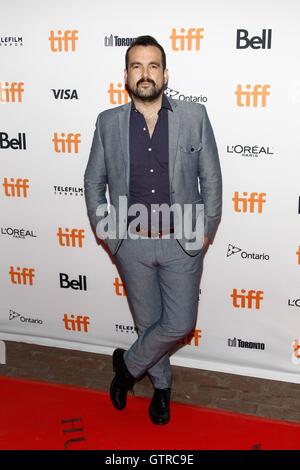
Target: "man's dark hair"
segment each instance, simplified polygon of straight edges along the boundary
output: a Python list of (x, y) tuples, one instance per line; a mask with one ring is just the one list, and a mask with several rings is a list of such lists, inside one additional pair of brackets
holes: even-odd
[(125, 62), (126, 70), (128, 69), (128, 61), (129, 53), (132, 48), (136, 46), (154, 46), (158, 48), (161, 52), (162, 56), (162, 60), (163, 70), (167, 69), (166, 68), (166, 56), (165, 52), (163, 48), (157, 41), (154, 37), (147, 35), (143, 35), (145, 36), (140, 36), (134, 39), (130, 46), (129, 47), (126, 52), (125, 58)]

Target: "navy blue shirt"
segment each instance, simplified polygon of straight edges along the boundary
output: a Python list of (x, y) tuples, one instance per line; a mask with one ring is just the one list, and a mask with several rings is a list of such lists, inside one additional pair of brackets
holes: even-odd
[[(172, 112), (172, 108), (166, 96), (163, 94), (162, 106), (159, 111), (156, 125), (151, 138), (144, 116), (136, 109), (133, 100), (131, 109), (130, 122), (129, 148), (130, 152), (130, 177), (129, 200), (129, 206), (137, 203), (144, 204), (148, 210), (148, 228), (151, 229), (151, 204), (161, 204), (165, 203), (171, 205), (170, 199), (169, 176), (169, 143), (168, 120), (168, 113)], [(161, 217), (159, 218), (159, 226), (152, 223), (152, 230), (162, 229)], [(137, 212), (136, 216), (128, 217), (128, 223), (139, 215)], [(168, 227), (173, 227), (173, 216)]]

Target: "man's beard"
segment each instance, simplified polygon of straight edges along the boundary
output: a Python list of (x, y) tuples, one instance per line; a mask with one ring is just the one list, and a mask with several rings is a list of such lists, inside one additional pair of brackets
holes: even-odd
[[(130, 95), (132, 95), (142, 101), (145, 101), (150, 102), (156, 100), (161, 94), (165, 87), (165, 83), (161, 87), (157, 88), (154, 81), (150, 79), (142, 79), (140, 80), (139, 80), (134, 88), (131, 88), (128, 83), (127, 85), (127, 89)], [(146, 83), (144, 82), (150, 83), (154, 86), (144, 89), (139, 86), (142, 83)]]

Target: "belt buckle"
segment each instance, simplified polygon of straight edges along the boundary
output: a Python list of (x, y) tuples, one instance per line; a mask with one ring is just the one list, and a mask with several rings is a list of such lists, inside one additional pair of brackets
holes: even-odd
[(151, 238), (155, 238), (159, 237), (160, 233), (159, 231), (152, 232), (151, 230), (150, 235)]
[(141, 236), (146, 236), (146, 237), (148, 236), (148, 232), (144, 229), (140, 229), (137, 233), (138, 234)]

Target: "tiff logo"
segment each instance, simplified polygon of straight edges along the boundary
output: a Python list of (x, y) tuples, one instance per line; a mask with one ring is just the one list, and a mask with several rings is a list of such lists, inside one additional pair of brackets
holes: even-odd
[(296, 253), (297, 257), (298, 265), (300, 265), (300, 246), (299, 244), (298, 251)]
[(266, 107), (266, 98), (270, 95), (269, 91), (271, 87), (270, 85), (263, 85), (257, 84), (253, 86), (253, 90), (251, 84), (246, 84), (245, 86), (246, 90), (243, 90), (241, 84), (238, 84), (235, 93), (237, 100), (237, 106), (242, 107), (255, 107), (259, 106), (259, 101), (261, 107)]
[(72, 229), (70, 233), (70, 228), (66, 228), (64, 233), (61, 226), (60, 228), (59, 226), (57, 234), (59, 242), (59, 245), (65, 247), (77, 247), (82, 248), (83, 244), (83, 240), (85, 237), (84, 232), (85, 234), (85, 229)]
[(113, 284), (115, 288), (115, 292), (117, 296), (127, 296), (126, 291), (125, 284), (118, 278), (116, 276)]
[(236, 308), (245, 308), (252, 309), (254, 304), (255, 309), (260, 309), (260, 304), (263, 299), (263, 296), (264, 292), (260, 290), (258, 291), (253, 290), (249, 290), (247, 296), (246, 294), (246, 290), (244, 289), (241, 290), (241, 293), (238, 293), (237, 289), (233, 289), (233, 293), (229, 296), (233, 299), (233, 306)]
[(13, 266), (10, 266), (10, 272), (9, 270), (10, 277), (12, 284), (24, 285), (28, 285), (32, 286), (33, 284), (33, 279), (35, 276), (35, 269), (33, 268), (23, 268), (17, 267), (15, 270)]
[(295, 339), (292, 346), (293, 346), (292, 358), (292, 362), (295, 364), (299, 364), (300, 362), (300, 343), (299, 339)]
[(239, 196), (239, 192), (236, 191), (232, 200), (234, 203), (234, 211), (239, 213), (241, 212), (246, 213), (248, 212), (253, 213), (257, 211), (258, 214), (262, 213), (263, 206), (266, 202), (265, 195), (266, 197), (266, 193), (262, 193), (252, 192), (248, 198), (248, 192), (243, 192), (243, 196)]
[(24, 88), (24, 83), (22, 82), (0, 82), (0, 103), (21, 102), (22, 102), (23, 98)]
[(189, 28), (186, 33), (186, 28), (180, 28), (180, 34), (176, 33), (176, 28), (173, 28), (170, 38), (172, 42), (172, 50), (178, 51), (189, 50), (187, 51), (196, 50), (196, 51), (200, 50), (200, 42), (204, 37), (203, 33), (205, 28)]
[(78, 40), (78, 30), (67, 30), (63, 31), (59, 30), (57, 31), (57, 35), (55, 35), (55, 32), (51, 29), (49, 38), (51, 51), (56, 52), (67, 52), (72, 51), (73, 53), (76, 49), (76, 43)]
[(69, 331), (75, 331), (82, 332), (82, 331), (86, 333), (88, 332), (88, 327), (90, 323), (89, 321), (90, 317), (86, 316), (78, 315), (76, 317), (72, 313), (69, 317), (67, 314), (64, 314), (63, 321), (65, 325), (65, 329)]
[(112, 82), (111, 84), (110, 82), (108, 91), (109, 97), (109, 102), (114, 105), (119, 104), (119, 105), (123, 104), (127, 104), (129, 101), (129, 95), (127, 91), (122, 84), (123, 83), (119, 83), (115, 86)]
[(4, 186), (4, 193), (6, 197), (20, 197), (27, 198), (28, 194), (27, 191), (29, 188), (29, 180), (27, 179), (17, 178), (15, 183), (15, 178), (10, 178), (10, 182), (8, 182), (8, 178), (4, 177), (3, 188)]
[(180, 344), (186, 345), (190, 345), (193, 343), (195, 347), (199, 346), (200, 339), (202, 336), (202, 330), (200, 329), (195, 329), (184, 338), (179, 341)]
[(81, 141), (80, 139), (81, 135), (80, 133), (72, 134), (74, 133), (69, 133), (66, 135), (65, 133), (61, 133), (59, 138), (59, 134), (56, 131), (52, 140), (54, 144), (54, 151), (57, 153), (78, 153), (78, 146)]
[(272, 31), (271, 29), (262, 29), (262, 36), (254, 36), (250, 39), (248, 39), (249, 33), (246, 29), (237, 29), (236, 49), (246, 49), (249, 47), (253, 49), (271, 49)]

